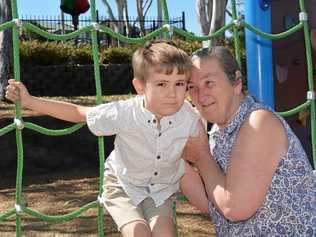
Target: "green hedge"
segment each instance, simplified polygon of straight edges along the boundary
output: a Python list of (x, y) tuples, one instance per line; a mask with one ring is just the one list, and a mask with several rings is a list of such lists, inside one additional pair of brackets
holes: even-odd
[[(93, 63), (92, 55), (91, 44), (81, 44), (75, 45), (72, 43), (56, 42), (44, 41), (33, 40), (29, 41), (21, 41), (20, 54), (22, 63), (27, 64), (32, 64), (44, 66), (49, 65), (78, 64), (82, 65), (89, 64)], [(109, 63), (114, 64), (123, 63), (127, 63), (131, 62), (132, 54), (139, 46), (135, 45), (128, 45), (130, 46), (105, 48), (101, 47), (99, 51), (100, 53), (99, 57), (101, 64), (107, 64)], [(178, 39), (174, 39), (177, 45), (189, 54), (191, 54), (195, 50), (201, 47), (201, 44), (197, 42), (188, 42)]]

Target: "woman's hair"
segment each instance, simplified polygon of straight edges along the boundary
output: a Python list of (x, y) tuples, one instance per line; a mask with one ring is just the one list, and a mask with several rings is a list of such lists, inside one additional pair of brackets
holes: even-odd
[(215, 47), (207, 48), (203, 48), (196, 50), (198, 51), (193, 52), (191, 57), (192, 61), (197, 60), (195, 59), (213, 58), (217, 59), (224, 72), (227, 76), (231, 84), (234, 85), (237, 79), (241, 79), (240, 78), (236, 78), (236, 71), (240, 71), (241, 72), (240, 66), (238, 64), (236, 60), (228, 49), (222, 46), (213, 46)]
[(157, 40), (149, 42), (142, 47), (135, 51), (134, 55), (133, 53), (132, 64), (134, 73), (134, 77), (146, 83), (146, 78), (148, 77), (148, 73), (156, 72), (158, 73), (162, 73), (167, 75), (172, 74), (175, 69), (177, 70), (177, 74), (186, 74), (189, 78), (191, 70), (193, 66), (192, 62), (190, 58), (183, 50), (178, 48), (172, 41), (162, 40)]

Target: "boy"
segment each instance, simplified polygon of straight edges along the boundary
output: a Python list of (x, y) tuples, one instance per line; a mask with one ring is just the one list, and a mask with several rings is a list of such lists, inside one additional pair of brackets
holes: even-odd
[(47, 100), (29, 95), (23, 84), (10, 80), (7, 89), (6, 97), (13, 102), (19, 97), (23, 106), (57, 118), (73, 122), (86, 122), (90, 130), (97, 136), (111, 135), (116, 134), (115, 148), (106, 161), (104, 175), (104, 189), (101, 200), (104, 205), (116, 223), (123, 236), (159, 236), (166, 237), (175, 235), (173, 219), (172, 206), (174, 195), (179, 190), (179, 181), (186, 171), (191, 176), (186, 181), (184, 193), (201, 209), (207, 211), (208, 202), (206, 196), (194, 196), (200, 192), (193, 189), (204, 189), (201, 180), (197, 180), (200, 185), (193, 187), (189, 185), (193, 178), (199, 179), (199, 176), (195, 176), (190, 166), (181, 159), (181, 155), (188, 138), (192, 136), (197, 136), (199, 132), (199, 117), (185, 100), (188, 80), (192, 66), (189, 56), (183, 51), (168, 41), (152, 41), (134, 53), (132, 62), (134, 73), (133, 85), (137, 92), (137, 96), (128, 100), (108, 103), (91, 108), (58, 101)]

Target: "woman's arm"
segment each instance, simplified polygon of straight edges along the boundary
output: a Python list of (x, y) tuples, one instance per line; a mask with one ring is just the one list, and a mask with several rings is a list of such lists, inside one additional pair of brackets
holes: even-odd
[(6, 90), (6, 98), (13, 102), (19, 99), (21, 100), (21, 105), (26, 108), (34, 110), (41, 113), (60, 119), (72, 122), (86, 122), (86, 113), (89, 107), (82, 106), (70, 103), (59, 101), (46, 99), (33, 96), (29, 94), (27, 89), (21, 82), (17, 82), (11, 78), (8, 82), (9, 84)]
[(270, 112), (265, 110), (259, 110), (251, 113), (247, 120), (243, 124), (237, 137), (230, 159), (226, 175), (222, 171), (206, 151), (201, 142), (195, 142), (195, 148), (191, 147), (196, 156), (199, 156), (197, 164), (204, 181), (209, 198), (221, 213), (229, 220), (235, 221), (247, 219), (253, 215), (262, 204), (272, 179), (274, 173), (278, 165), (281, 158), (286, 152), (288, 145), (288, 141), (282, 124), (278, 118)]

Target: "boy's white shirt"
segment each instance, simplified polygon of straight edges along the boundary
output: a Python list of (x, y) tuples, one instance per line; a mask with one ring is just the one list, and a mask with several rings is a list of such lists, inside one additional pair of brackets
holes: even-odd
[(184, 162), (181, 158), (182, 151), (189, 137), (198, 135), (198, 125), (199, 116), (188, 102), (186, 101), (179, 111), (173, 115), (164, 117), (160, 121), (160, 130), (158, 130), (157, 123), (154, 115), (143, 107), (143, 96), (138, 95), (130, 99), (103, 104), (92, 108), (87, 113), (87, 124), (90, 130), (97, 136), (116, 135), (114, 144), (115, 148), (105, 162), (105, 172), (109, 172), (113, 170), (123, 188), (136, 206), (147, 197), (151, 197), (154, 201), (156, 206), (160, 205), (173, 194), (179, 190), (179, 180), (184, 173)]

